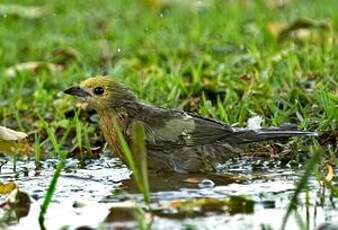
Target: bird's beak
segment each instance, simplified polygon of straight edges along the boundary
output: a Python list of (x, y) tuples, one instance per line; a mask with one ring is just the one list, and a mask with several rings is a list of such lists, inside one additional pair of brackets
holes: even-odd
[(64, 93), (75, 96), (82, 97), (88, 97), (93, 95), (87, 90), (78, 86), (73, 86), (75, 87), (71, 87), (65, 90), (64, 89)]

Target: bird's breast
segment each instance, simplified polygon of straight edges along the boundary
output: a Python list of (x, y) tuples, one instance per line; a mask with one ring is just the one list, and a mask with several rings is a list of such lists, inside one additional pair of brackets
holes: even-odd
[[(107, 112), (99, 112), (100, 122), (100, 127), (104, 137), (113, 153), (117, 155), (121, 160), (125, 162), (125, 158), (119, 143), (118, 137), (115, 129), (114, 128), (114, 115), (111, 114)], [(117, 122), (120, 127), (120, 129), (124, 135), (125, 126), (123, 122), (120, 118), (117, 117)], [(125, 137), (127, 140), (128, 142), (128, 138)]]

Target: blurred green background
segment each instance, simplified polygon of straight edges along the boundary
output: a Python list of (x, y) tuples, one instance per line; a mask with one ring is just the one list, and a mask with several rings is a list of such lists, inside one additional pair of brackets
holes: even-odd
[(87, 0), (15, 1), (11, 0), (0, 3), (0, 120), (2, 125), (26, 131), (39, 130), (38, 120), (42, 117), (56, 127), (68, 125), (65, 113), (76, 106), (74, 100), (60, 93), (67, 87), (93, 75), (108, 75), (118, 78), (132, 88), (142, 100), (158, 105), (179, 108), (213, 117), (232, 124), (244, 125), (248, 118), (257, 114), (265, 117), (265, 125), (278, 125), (285, 121), (298, 124), (303, 128), (320, 130), (337, 129), (337, 54), (338, 0), (253, 1), (245, 0), (232, 1), (218, 0), (201, 1), (139, 0)]

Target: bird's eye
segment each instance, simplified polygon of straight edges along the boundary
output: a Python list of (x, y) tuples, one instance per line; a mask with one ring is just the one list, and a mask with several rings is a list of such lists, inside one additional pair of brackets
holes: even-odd
[(94, 94), (97, 95), (102, 95), (104, 92), (104, 88), (100, 87), (96, 87), (95, 89), (94, 87)]

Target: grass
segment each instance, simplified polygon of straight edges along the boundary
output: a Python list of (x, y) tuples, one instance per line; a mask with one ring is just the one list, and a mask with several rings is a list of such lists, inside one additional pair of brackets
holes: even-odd
[[(83, 125), (86, 117), (76, 113), (74, 122), (70, 122), (66, 114), (74, 110), (75, 101), (59, 92), (93, 75), (107, 74), (119, 79), (131, 88), (142, 100), (156, 105), (183, 109), (218, 119), (236, 126), (245, 126), (247, 119), (254, 115), (264, 116), (264, 126), (279, 125), (284, 122), (296, 123), (303, 129), (322, 131), (337, 130), (338, 74), (337, 58), (338, 0), (313, 1), (305, 0), (292, 1), (281, 8), (271, 8), (262, 1), (228, 1), (216, 0), (209, 7), (199, 8), (173, 4), (159, 7), (146, 0), (103, 0), (99, 1), (33, 0), (5, 0), (0, 4), (14, 4), (46, 6), (46, 15), (35, 20), (0, 13), (0, 125), (28, 132), (36, 131), (35, 146), (42, 146), (50, 139), (55, 153), (59, 153), (69, 137), (79, 146), (90, 147), (93, 141), (91, 137), (99, 132), (98, 124)], [(326, 21), (331, 29), (310, 28), (316, 38), (288, 38), (280, 42), (269, 28), (277, 29), (279, 23), (291, 23), (300, 18), (309, 18), (315, 21)], [(53, 71), (43, 66), (33, 71), (21, 71), (12, 78), (6, 77), (6, 69), (17, 64), (31, 61), (52, 62), (63, 66), (63, 71)], [(44, 136), (46, 130), (40, 120), (48, 120), (50, 130), (63, 130), (62, 134), (49, 133)], [(309, 176), (306, 172), (295, 194), (295, 199)], [(331, 150), (331, 161), (336, 162), (335, 149)], [(52, 179), (49, 194), (54, 190), (56, 179)], [(303, 159), (295, 150), (292, 159)], [(302, 153), (310, 160), (308, 164), (312, 164), (311, 153)], [(57, 177), (62, 167), (61, 162), (53, 178)], [(318, 162), (324, 161), (327, 157), (323, 154)], [(38, 163), (41, 152), (36, 152)], [(300, 142), (296, 146), (307, 147)], [(46, 208), (50, 201), (46, 198)], [(291, 205), (288, 213), (293, 210)]]
[[(4, 78), (0, 87), (2, 103), (7, 112), (0, 111), (1, 120), (15, 119), (18, 127), (29, 130), (30, 123), (24, 119), (24, 113), (54, 114), (55, 120), (63, 119), (65, 110), (73, 101), (60, 95), (59, 92), (87, 77), (99, 74), (109, 74), (128, 84), (144, 100), (154, 104), (172, 107), (183, 107), (234, 124), (245, 125), (246, 119), (254, 114), (264, 115), (266, 125), (276, 125), (282, 122), (300, 123), (297, 112), (306, 120), (305, 128), (335, 129), (337, 125), (335, 109), (337, 80), (336, 46), (325, 41), (319, 43), (286, 41), (280, 44), (266, 29), (268, 23), (276, 21), (289, 22), (299, 17), (309, 17), (315, 20), (328, 20), (336, 30), (338, 20), (334, 10), (338, 8), (334, 0), (324, 4), (314, 1), (299, 1), (292, 3), (281, 9), (269, 9), (259, 1), (247, 7), (245, 15), (241, 13), (243, 9), (240, 3), (219, 3), (206, 9), (198, 11), (192, 9), (173, 6), (169, 9), (153, 10), (135, 1), (119, 1), (94, 3), (75, 1), (71, 4), (67, 1), (24, 1), (28, 5), (47, 5), (50, 11), (44, 18), (33, 20), (11, 17), (4, 18), (0, 29), (2, 49), (0, 65), (2, 69), (23, 62), (39, 60), (57, 62), (59, 57), (52, 54), (56, 49), (71, 47), (79, 52), (79, 58), (73, 62), (67, 63), (68, 68), (60, 73), (39, 72), (35, 75), (24, 73), (12, 80)], [(196, 106), (190, 106), (192, 97), (199, 101)], [(105, 52), (111, 56), (109, 60), (103, 60)], [(64, 105), (54, 103), (62, 99)], [(15, 33), (8, 28), (17, 28)], [(280, 61), (275, 57), (282, 54)], [(308, 84), (315, 84), (307, 89)]]
[[(281, 229), (284, 230), (286, 226), (288, 219), (292, 213), (293, 212), (294, 212), (298, 221), (297, 221), (300, 228), (301, 229), (307, 229), (297, 211), (298, 203), (298, 198), (299, 194), (305, 190), (308, 190), (308, 178), (313, 175), (313, 172), (318, 172), (318, 162), (319, 162), (321, 158), (323, 153), (321, 148), (320, 147), (317, 142), (317, 144), (312, 150), (312, 156), (307, 163), (304, 170), (304, 173), (298, 183), (291, 199), (282, 223)], [(306, 203), (307, 203), (306, 207), (308, 208), (309, 204), (309, 199), (307, 193)]]
[(44, 226), (43, 224), (46, 212), (47, 212), (48, 208), (53, 196), (57, 186), (58, 179), (64, 166), (66, 158), (67, 153), (61, 150), (61, 147), (56, 138), (53, 131), (52, 130), (45, 121), (43, 121), (44, 125), (44, 127), (47, 133), (49, 138), (51, 141), (54, 148), (54, 151), (58, 154), (59, 158), (59, 161), (57, 165), (54, 173), (52, 177), (51, 181), (47, 190), (42, 204), (41, 207), (39, 215), (39, 222), (42, 227)]
[(41, 152), (40, 143), (40, 139), (38, 134), (35, 134), (34, 139), (35, 140), (34, 145), (34, 154), (35, 162), (35, 166), (37, 169), (41, 167), (41, 161), (40, 163), (41, 157)]
[(132, 131), (133, 145), (129, 146), (126, 139), (123, 136), (122, 132), (119, 127), (118, 121), (114, 118), (114, 129), (116, 130), (117, 134), (118, 141), (124, 156), (126, 160), (127, 164), (132, 171), (134, 180), (138, 188), (143, 195), (145, 203), (150, 204), (150, 197), (148, 177), (147, 169), (147, 165), (145, 143), (145, 133), (142, 124), (138, 123), (133, 123), (132, 127)]

